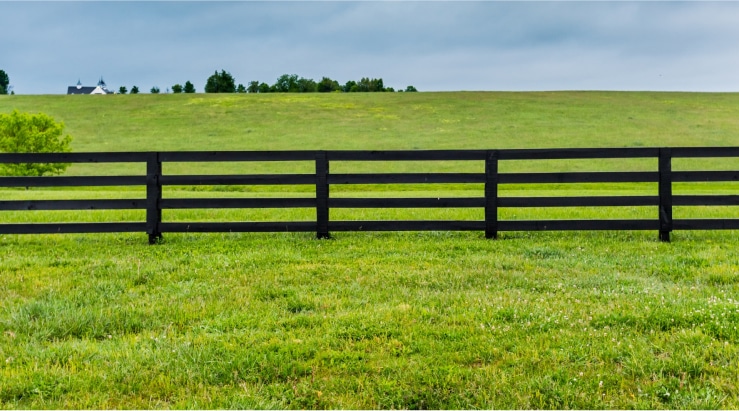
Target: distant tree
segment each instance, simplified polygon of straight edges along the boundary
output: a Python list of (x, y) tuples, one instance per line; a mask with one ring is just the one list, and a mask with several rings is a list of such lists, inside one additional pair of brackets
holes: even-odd
[(9, 93), (9, 77), (7, 73), (3, 70), (0, 70), (0, 94), (4, 95)]
[(388, 87), (384, 89), (386, 90), (384, 91), (389, 92), (395, 92), (394, 88), (390, 87)]
[(158, 94), (160, 93), (160, 89), (156, 86), (154, 86), (150, 89), (150, 93), (154, 94)]
[(317, 92), (332, 92), (337, 91), (342, 89), (338, 82), (327, 77), (323, 77), (317, 85)]
[(342, 88), (342, 91), (347, 92), (357, 91), (357, 83), (354, 81), (349, 80)]
[(236, 89), (235, 81), (232, 75), (224, 70), (221, 70), (221, 74), (216, 71), (213, 75), (208, 78), (205, 87), (205, 93), (234, 93)]
[(194, 86), (190, 81), (186, 81), (186, 82), (183, 89), (184, 93), (195, 93), (195, 91), (196, 91)]
[[(43, 113), (35, 114), (23, 113), (16, 110), (9, 114), (0, 114), (0, 152), (15, 153), (38, 153), (71, 152), (70, 144), (72, 139), (69, 135), (63, 136), (64, 124), (55, 122), (53, 118)], [(0, 165), (0, 174), (19, 176), (32, 176), (55, 175), (63, 173), (70, 164), (64, 163), (8, 163)]]
[(259, 84), (259, 88), (258, 89), (259, 93), (268, 93), (272, 92), (272, 88), (266, 83), (263, 82)]
[(236, 91), (238, 93), (246, 93), (246, 89), (244, 85), (240, 83), (241, 84), (238, 84)]
[(172, 86), (172, 92), (176, 94), (182, 93), (183, 91), (183, 86), (179, 84), (176, 84)]
[(137, 94), (139, 93), (139, 89), (135, 84), (132, 88), (130, 93), (133, 94)]
[(295, 92), (299, 92), (303, 93), (310, 92), (316, 92), (317, 88), (317, 84), (314, 80), (301, 77), (296, 83), (296, 88)]
[(298, 75), (294, 74), (290, 75), (284, 74), (278, 78), (276, 82), (272, 87), (275, 92), (294, 92), (298, 91)]
[(126, 94), (128, 91), (126, 87), (124, 86), (120, 86), (119, 89), (119, 93), (122, 94)]
[(250, 93), (258, 93), (259, 91), (259, 82), (257, 81), (251, 81), (248, 83), (247, 92)]
[(405, 91), (408, 92), (416, 92), (418, 91), (414, 86), (410, 85), (406, 87)]

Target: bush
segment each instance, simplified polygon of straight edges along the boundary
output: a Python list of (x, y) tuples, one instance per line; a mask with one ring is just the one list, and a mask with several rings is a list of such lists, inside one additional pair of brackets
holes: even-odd
[[(0, 114), (0, 152), (13, 153), (38, 153), (71, 152), (70, 144), (72, 139), (69, 135), (63, 136), (64, 123), (55, 122), (53, 118), (43, 113), (35, 114), (23, 113), (16, 110), (9, 114)], [(19, 176), (37, 176), (62, 174), (70, 164), (64, 163), (20, 163), (16, 164), (0, 164), (0, 174)]]

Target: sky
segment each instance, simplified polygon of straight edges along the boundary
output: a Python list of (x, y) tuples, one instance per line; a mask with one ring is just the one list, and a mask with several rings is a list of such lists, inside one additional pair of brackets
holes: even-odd
[(0, 68), (7, 73), (15, 94), (63, 94), (78, 81), (93, 87), (102, 76), (110, 89), (135, 86), (147, 93), (154, 85), (163, 91), (190, 80), (201, 93), (208, 77), (220, 69), (229, 72), (239, 84), (255, 81), (273, 84), (281, 74), (295, 74), (318, 81), (325, 76), (343, 83), (364, 77), (382, 78), (386, 86), (402, 89), (411, 84), (421, 91), (511, 91), (598, 90), (738, 92), (739, 84), (739, 1), (541, 1), (267, 1), (160, 1), (0, 1)]

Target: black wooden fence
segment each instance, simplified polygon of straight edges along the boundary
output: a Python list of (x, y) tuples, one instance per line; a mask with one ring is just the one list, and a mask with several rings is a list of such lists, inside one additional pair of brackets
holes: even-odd
[[(0, 177), (0, 187), (142, 186), (146, 186), (146, 199), (58, 200), (0, 200), (0, 210), (53, 210), (146, 209), (146, 220), (140, 222), (3, 224), (0, 212), (0, 234), (135, 232), (146, 232), (153, 244), (166, 232), (315, 232), (318, 238), (328, 238), (331, 232), (348, 231), (481, 231), (488, 238), (494, 238), (502, 231), (581, 230), (655, 230), (662, 241), (669, 241), (672, 230), (700, 230), (739, 229), (739, 219), (673, 219), (673, 206), (739, 206), (739, 195), (673, 195), (673, 182), (739, 182), (739, 171), (672, 171), (672, 158), (702, 158), (739, 157), (739, 147), (685, 148), (527, 149), (483, 150), (343, 151), (142, 152), (92, 153), (0, 153), (0, 163), (146, 163), (146, 175), (112, 176)], [(331, 198), (331, 185), (350, 184), (423, 184), (428, 183), (468, 183), (485, 184), (480, 197), (454, 198)], [(498, 189), (501, 184), (568, 183), (650, 183), (657, 183), (657, 194), (649, 196), (538, 197), (499, 197)], [(162, 222), (162, 210), (190, 208), (316, 208), (316, 221), (240, 222)], [(589, 159), (655, 158), (657, 166), (655, 171), (598, 172), (498, 173), (500, 161)], [(484, 221), (438, 221), (332, 221), (329, 210), (339, 208), (484, 208)], [(498, 208), (543, 207), (607, 207), (655, 206), (654, 219), (532, 220), (498, 220)], [(315, 198), (163, 198), (163, 188), (174, 185), (181, 186), (210, 185), (315, 185)], [(162, 164), (170, 162), (282, 162), (315, 161), (315, 174), (169, 175), (162, 174)], [(399, 173), (329, 174), (331, 161), (468, 161), (480, 163), (481, 173)]]

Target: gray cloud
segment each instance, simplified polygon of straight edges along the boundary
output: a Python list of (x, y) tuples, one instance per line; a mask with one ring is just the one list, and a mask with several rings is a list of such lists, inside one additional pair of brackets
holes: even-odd
[(411, 84), (422, 90), (537, 90), (574, 89), (739, 91), (739, 44), (739, 3), (718, 2), (0, 2), (0, 14), (6, 17), (0, 31), (5, 49), (0, 62), (18, 93), (62, 93), (79, 78), (86, 84), (94, 84), (102, 74), (111, 87), (137, 85), (144, 91), (157, 84), (161, 89), (190, 79), (200, 89), (213, 70), (227, 69), (243, 84), (254, 79), (271, 83), (282, 73), (293, 73), (316, 79), (326, 75), (342, 82), (367, 76), (384, 78), (386, 84), (399, 88)]

